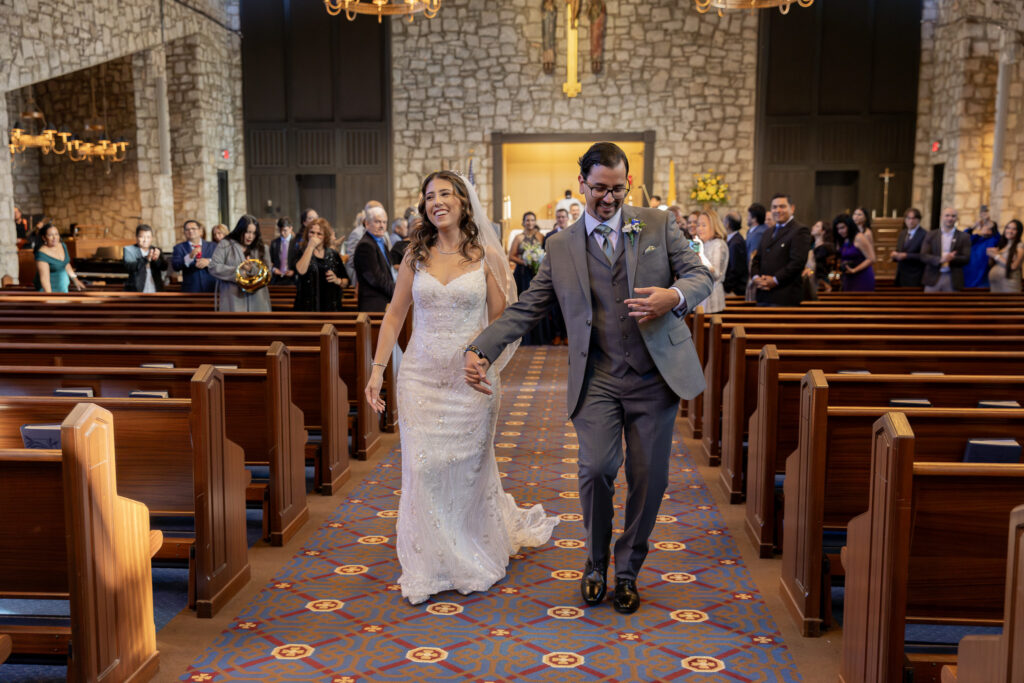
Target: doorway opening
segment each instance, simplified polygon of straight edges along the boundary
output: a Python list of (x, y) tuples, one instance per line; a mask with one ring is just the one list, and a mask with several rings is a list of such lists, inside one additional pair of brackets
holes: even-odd
[(578, 180), (579, 171), (578, 160), (594, 142), (610, 141), (622, 148), (628, 158), (631, 189), (624, 203), (635, 206), (647, 206), (650, 193), (666, 196), (670, 193), (664, 188), (651, 189), (649, 180), (653, 175), (654, 131), (641, 133), (609, 135), (580, 135), (564, 134), (524, 135), (496, 134), (492, 135), (492, 155), (494, 159), (492, 219), (501, 221), (506, 249), (521, 229), (521, 218), (527, 210), (536, 214), (538, 224), (545, 233), (554, 225), (556, 203), (565, 198), (566, 190), (581, 204), (585, 203)]
[(930, 223), (932, 231), (940, 228), (940, 219), (943, 207), (942, 197), (944, 177), (944, 171), (945, 163), (933, 165), (932, 195)]
[(859, 171), (853, 170), (839, 170), (837, 171), (818, 171), (815, 175), (815, 204), (818, 216), (830, 221), (840, 213), (850, 213), (858, 204)]

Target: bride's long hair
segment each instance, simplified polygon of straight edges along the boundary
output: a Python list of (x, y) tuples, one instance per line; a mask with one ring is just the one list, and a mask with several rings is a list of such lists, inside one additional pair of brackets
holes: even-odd
[(436, 179), (442, 179), (451, 183), (461, 206), (461, 215), (459, 225), (461, 236), (459, 250), (465, 261), (472, 262), (483, 258), (484, 251), (479, 238), (479, 230), (470, 204), (468, 192), (462, 179), (452, 171), (443, 170), (430, 173), (421, 185), (421, 196), (417, 210), (422, 219), (421, 226), (411, 233), (406, 253), (412, 260), (411, 265), (424, 264), (429, 260), (431, 247), (438, 243), (438, 229), (432, 222), (425, 209), (426, 203), (425, 196), (429, 183)]

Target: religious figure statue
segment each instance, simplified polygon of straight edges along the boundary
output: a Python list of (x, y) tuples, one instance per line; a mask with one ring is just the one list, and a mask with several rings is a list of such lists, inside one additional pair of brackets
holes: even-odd
[(604, 38), (607, 12), (605, 0), (590, 0), (588, 7), (588, 17), (590, 25), (591, 67), (594, 74), (600, 73), (603, 68)]
[(542, 18), (542, 67), (544, 73), (549, 74), (554, 73), (555, 61), (556, 28), (557, 20), (557, 10), (555, 0), (541, 0)]

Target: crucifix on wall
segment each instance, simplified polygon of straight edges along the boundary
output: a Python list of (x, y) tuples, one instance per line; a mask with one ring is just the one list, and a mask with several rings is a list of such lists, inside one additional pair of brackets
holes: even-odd
[(883, 194), (883, 207), (882, 216), (888, 216), (888, 206), (890, 186), (890, 182), (895, 176), (887, 166), (884, 172), (878, 176), (883, 180), (884, 185)]

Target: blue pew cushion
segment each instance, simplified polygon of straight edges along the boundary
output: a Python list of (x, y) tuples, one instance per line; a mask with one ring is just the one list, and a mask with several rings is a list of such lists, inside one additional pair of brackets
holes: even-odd
[(963, 461), (969, 463), (1019, 463), (1021, 459), (1022, 447), (1015, 439), (1007, 438), (975, 438), (968, 440), (964, 455)]

